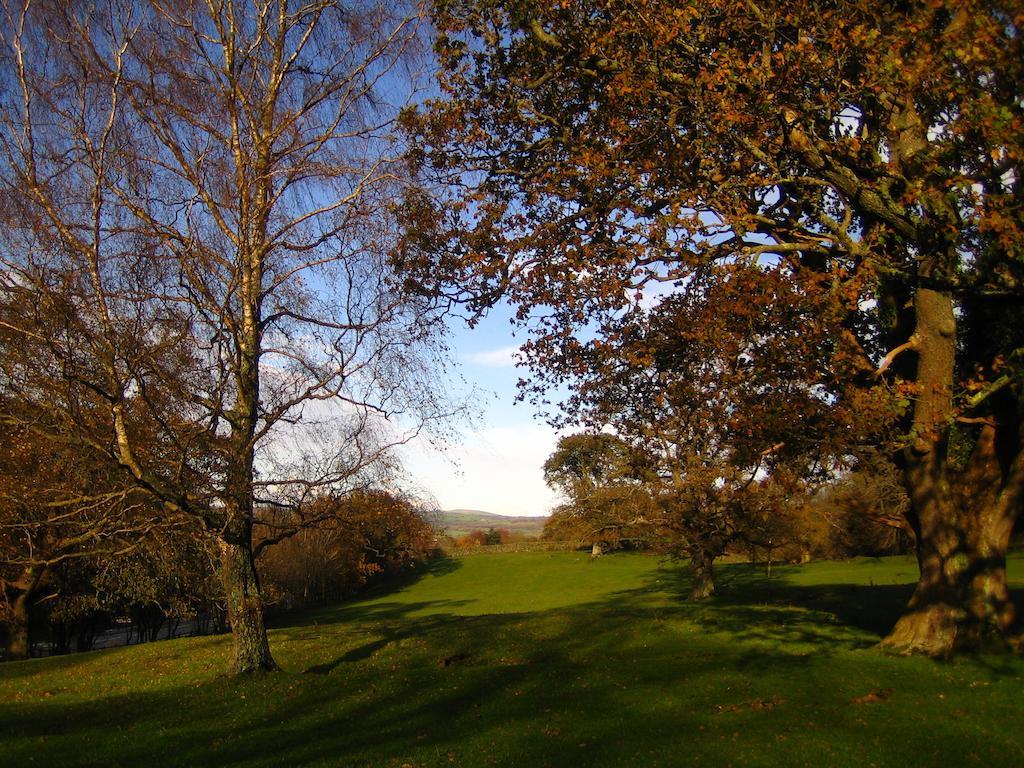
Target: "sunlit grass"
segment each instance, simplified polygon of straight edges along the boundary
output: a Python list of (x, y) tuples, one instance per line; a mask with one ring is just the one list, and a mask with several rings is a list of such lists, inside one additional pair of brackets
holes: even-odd
[[(905, 558), (778, 568), (768, 581), (761, 570), (737, 564), (720, 568), (720, 594), (706, 605), (685, 604), (687, 570), (643, 555), (613, 555), (593, 562), (583, 553), (532, 553), (473, 557), (440, 562), (417, 580), (359, 601), (306, 613), (272, 632), (272, 646), (284, 673), (237, 680), (221, 676), (230, 643), (226, 637), (189, 639), (59, 658), (0, 665), (0, 766), (116, 765), (573, 766), (844, 766), (1024, 765), (1024, 661), (995, 655), (946, 663), (886, 656), (874, 646), (908, 597), (914, 564)], [(1024, 559), (1011, 562), (1011, 576), (1022, 585)]]

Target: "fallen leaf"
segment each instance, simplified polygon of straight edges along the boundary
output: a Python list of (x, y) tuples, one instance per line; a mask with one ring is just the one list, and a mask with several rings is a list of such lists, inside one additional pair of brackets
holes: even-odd
[(861, 696), (851, 699), (851, 704), (860, 704), (881, 702), (889, 700), (894, 692), (892, 688), (878, 689)]

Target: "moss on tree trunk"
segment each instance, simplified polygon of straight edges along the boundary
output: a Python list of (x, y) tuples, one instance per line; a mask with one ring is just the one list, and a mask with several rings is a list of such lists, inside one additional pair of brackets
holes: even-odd
[(940, 523), (944, 530), (923, 538), (918, 547), (920, 578), (907, 609), (883, 644), (895, 650), (947, 657), (959, 650), (975, 650), (986, 646), (1003, 643), (1014, 619), (1014, 608), (1006, 583), (1006, 543), (990, 527), (978, 525), (978, 520), (967, 519), (960, 525), (947, 522)]
[(1006, 557), (1015, 520), (1019, 495), (1014, 477), (1004, 477), (996, 451), (997, 429), (991, 425), (983, 427), (966, 470), (959, 473), (940, 472), (926, 461), (908, 464), (908, 484), (913, 502), (911, 521), (916, 537), (920, 579), (905, 613), (883, 644), (904, 652), (917, 652), (946, 657), (960, 650), (971, 650), (1005, 642), (1014, 621), (1014, 605), (1009, 592), (1006, 574)]

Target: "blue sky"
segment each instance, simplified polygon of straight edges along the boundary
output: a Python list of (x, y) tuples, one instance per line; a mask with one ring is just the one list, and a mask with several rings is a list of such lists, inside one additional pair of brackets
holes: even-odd
[(475, 386), (480, 392), (476, 402), (480, 416), (474, 424), (463, 429), (444, 452), (433, 450), (421, 440), (405, 448), (405, 465), (414, 483), (433, 496), (442, 509), (467, 508), (508, 515), (546, 515), (558, 500), (543, 482), (542, 465), (553, 450), (557, 439), (556, 431), (534, 415), (532, 405), (515, 402), (517, 381), (526, 375), (526, 370), (515, 366), (515, 351), (526, 338), (524, 330), (514, 328), (510, 322), (511, 311), (507, 305), (499, 305), (472, 330), (456, 317), (451, 320), (451, 338), (453, 355), (457, 363), (454, 379), (461, 375), (466, 391)]

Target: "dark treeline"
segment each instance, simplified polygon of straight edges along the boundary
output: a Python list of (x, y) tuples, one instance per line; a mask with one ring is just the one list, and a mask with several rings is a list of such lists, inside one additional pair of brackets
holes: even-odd
[[(0, 573), (4, 580), (4, 600), (0, 605), (0, 640), (5, 658), (58, 654), (91, 650), (102, 634), (118, 630), (117, 643), (140, 643), (183, 634), (226, 633), (228, 626), (216, 541), (200, 528), (176, 527), (152, 531), (116, 552), (89, 550), (87, 544), (43, 572), (24, 602), (26, 609), (16, 612), (17, 585), (27, 571), (6, 565)], [(272, 541), (280, 529), (271, 512), (264, 516), (270, 521), (257, 529), (258, 542), (268, 544), (260, 549), (257, 566), (269, 613), (279, 613), (348, 597), (377, 582), (417, 568), (436, 553), (435, 531), (416, 504), (387, 492), (370, 490), (317, 501), (319, 522), (277, 542)]]

